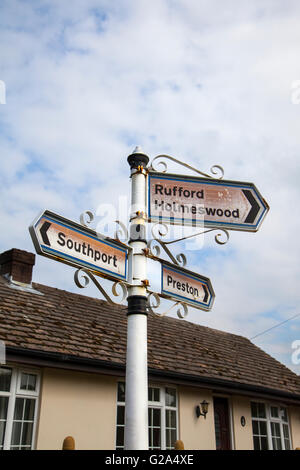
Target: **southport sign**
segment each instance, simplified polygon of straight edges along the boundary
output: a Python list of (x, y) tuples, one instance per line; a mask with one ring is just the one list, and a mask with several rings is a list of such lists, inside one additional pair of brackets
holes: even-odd
[(35, 220), (29, 228), (30, 234), (36, 250), (38, 254), (54, 259), (78, 268), (84, 268), (88, 269), (97, 275), (113, 280), (127, 280), (128, 251), (128, 247), (120, 242), (104, 237), (103, 238), (95, 231), (67, 219), (48, 210), (44, 210)]
[(251, 183), (176, 175), (154, 172), (150, 171), (148, 175), (148, 220), (152, 222), (161, 222), (179, 225), (200, 226), (254, 232), (258, 230), (265, 216), (270, 208), (259, 192), (255, 185)]

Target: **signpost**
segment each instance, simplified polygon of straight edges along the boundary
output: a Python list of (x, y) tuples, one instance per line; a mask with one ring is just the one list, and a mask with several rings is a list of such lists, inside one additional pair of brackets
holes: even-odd
[(207, 311), (211, 310), (215, 296), (210, 279), (170, 263), (163, 261), (161, 264), (162, 271), (161, 286), (161, 293), (166, 297), (173, 298), (190, 305), (195, 308)]
[(256, 232), (269, 209), (268, 205), (254, 185), (250, 183), (196, 177), (184, 176), (153, 172), (149, 172), (148, 179), (148, 219), (152, 222), (161, 222), (178, 225), (214, 227), (234, 230)]
[[(114, 281), (126, 281), (128, 302), (126, 370), (125, 417), (125, 450), (148, 449), (148, 378), (147, 355), (147, 314), (151, 309), (149, 283), (147, 276), (147, 255), (161, 263), (161, 294), (155, 293), (156, 298), (160, 297), (175, 301), (175, 305), (181, 304), (186, 309), (186, 304), (201, 310), (207, 311), (211, 310), (215, 296), (210, 279), (179, 266), (179, 255), (175, 258), (163, 242), (159, 242), (173, 263), (149, 254), (151, 250), (147, 244), (146, 222), (155, 222), (180, 225), (199, 226), (253, 232), (257, 231), (270, 208), (255, 186), (251, 183), (161, 173), (154, 171), (153, 166), (147, 167), (149, 159), (138, 147), (128, 158), (131, 171), (131, 193), (130, 236), (128, 246), (114, 239), (104, 237), (87, 227), (64, 218), (47, 210), (41, 213), (29, 228), (32, 239), (37, 253)], [(192, 167), (171, 157), (164, 156), (191, 169)], [(98, 284), (100, 291), (105, 293), (104, 289)], [(194, 169), (197, 173), (204, 174)]]
[(85, 268), (90, 270), (94, 273), (112, 280), (127, 280), (128, 250), (124, 244), (107, 238), (99, 238), (99, 234), (95, 231), (69, 220), (50, 211), (44, 210), (37, 218), (29, 228), (30, 233), (37, 253), (73, 266)]

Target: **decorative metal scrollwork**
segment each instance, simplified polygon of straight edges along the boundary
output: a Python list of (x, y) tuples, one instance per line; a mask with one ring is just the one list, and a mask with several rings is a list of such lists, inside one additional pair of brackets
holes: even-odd
[[(83, 268), (82, 268), (75, 271), (74, 276), (74, 280), (77, 287), (82, 288), (86, 288), (91, 280), (92, 280), (94, 284), (102, 294), (107, 302), (111, 304), (121, 304), (127, 297), (127, 285), (122, 281), (113, 282), (115, 283), (112, 286), (112, 294), (116, 297), (120, 297), (121, 294), (121, 299), (117, 302), (113, 301), (111, 297), (107, 293), (91, 272)], [(121, 289), (121, 293), (122, 294), (118, 293), (119, 287)]]
[(155, 157), (152, 161), (150, 165), (149, 170), (159, 172), (158, 165), (162, 166), (161, 172), (165, 173), (169, 170), (166, 162), (161, 160), (165, 159), (169, 160), (178, 164), (202, 176), (209, 178), (222, 179), (224, 175), (224, 169), (219, 165), (215, 165), (211, 167), (210, 172), (213, 174), (211, 175), (203, 172), (195, 168), (190, 165), (175, 158), (168, 155), (162, 154)]
[[(186, 265), (187, 261), (186, 257), (184, 253), (180, 253), (174, 256), (171, 252), (167, 245), (169, 245), (182, 241), (214, 231), (219, 231), (215, 236), (215, 242), (220, 245), (223, 245), (227, 243), (229, 239), (229, 233), (226, 229), (216, 228), (212, 228), (170, 241), (164, 241), (161, 239), (167, 235), (169, 230), (167, 225), (163, 223), (158, 222), (152, 226), (151, 231), (153, 239), (150, 240), (147, 245), (148, 251), (148, 256), (154, 258), (160, 258), (161, 247), (174, 264), (184, 267)], [(225, 234), (225, 239), (222, 239), (222, 235), (224, 237)]]
[[(174, 264), (184, 267), (187, 262), (186, 256), (182, 253), (177, 254), (175, 258), (167, 246), (169, 244), (173, 242), (166, 242), (161, 239), (167, 235), (169, 230), (167, 225), (162, 223), (157, 223), (152, 226), (151, 231), (153, 239), (148, 242), (147, 247), (149, 251), (149, 255), (153, 257), (160, 257), (160, 251), (161, 253), (160, 247), (162, 247), (165, 252)], [(158, 235), (154, 232), (158, 229)], [(157, 243), (156, 245), (153, 243)]]
[(163, 298), (167, 298), (167, 297), (154, 292), (150, 292), (147, 299), (147, 309), (153, 314), (160, 317), (163, 317), (169, 313), (172, 309), (177, 307), (177, 316), (182, 319), (184, 319), (188, 314), (188, 307), (186, 303), (182, 302), (179, 301), (174, 303), (171, 307), (162, 313), (157, 312), (152, 309), (156, 309), (159, 308), (161, 303), (160, 299)]

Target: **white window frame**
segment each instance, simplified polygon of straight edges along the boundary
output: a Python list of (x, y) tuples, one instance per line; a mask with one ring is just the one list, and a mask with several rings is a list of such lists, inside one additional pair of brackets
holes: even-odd
[[(253, 403), (260, 403), (265, 406), (266, 414), (266, 418), (259, 418), (253, 417), (251, 412), (251, 422), (256, 421), (262, 421), (266, 422), (267, 432), (267, 436), (268, 446), (269, 450), (273, 450), (272, 432), (271, 423), (278, 423), (280, 427), (280, 431), (281, 445), (282, 450), (287, 450), (285, 447), (285, 442), (283, 429), (283, 425), (287, 425), (288, 428), (290, 449), (292, 449), (292, 443), (290, 427), (289, 410), (287, 406), (281, 403), (266, 402), (259, 400), (251, 400), (250, 405)], [(280, 413), (280, 408), (285, 408), (287, 415), (287, 421), (283, 421), (283, 419), (279, 416), (278, 418), (272, 417), (271, 412), (272, 407), (278, 408)], [(253, 429), (252, 431), (252, 439), (253, 437)]]
[[(35, 400), (34, 414), (34, 418), (31, 444), (30, 448), (31, 450), (35, 448), (36, 440), (36, 432), (38, 420), (39, 400), (40, 385), (41, 379), (40, 370), (31, 368), (16, 367), (8, 364), (1, 367), (11, 369), (11, 375), (10, 392), (4, 392), (0, 390), (0, 396), (9, 397), (4, 438), (3, 446), (3, 450), (10, 450), (11, 445), (12, 432), (14, 417), (16, 398), (31, 398)], [(21, 374), (23, 373), (33, 374), (37, 376), (36, 387), (36, 391), (21, 390), (20, 387)]]
[[(159, 389), (160, 393), (160, 401), (148, 401), (148, 408), (155, 408), (161, 410), (161, 422), (160, 426), (161, 434), (161, 450), (166, 450), (166, 410), (170, 410), (175, 411), (176, 415), (176, 440), (178, 439), (178, 435), (179, 431), (178, 426), (178, 412), (179, 404), (178, 391), (176, 386), (167, 384), (163, 385), (150, 383), (148, 386), (148, 389), (152, 388)], [(176, 407), (166, 405), (166, 389), (168, 388), (175, 390), (176, 394)], [(116, 423), (115, 444), (117, 437), (117, 427), (124, 427)], [(117, 406), (125, 406), (125, 402), (121, 402), (117, 401)], [(124, 380), (119, 380), (117, 383), (117, 388), (119, 383), (124, 382)], [(116, 448), (117, 450), (121, 447)]]

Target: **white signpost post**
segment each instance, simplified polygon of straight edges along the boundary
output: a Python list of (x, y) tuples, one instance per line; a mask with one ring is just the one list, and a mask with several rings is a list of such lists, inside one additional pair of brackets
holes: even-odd
[[(148, 376), (147, 353), (147, 315), (155, 308), (151, 303), (151, 295), (157, 300), (161, 298), (175, 301), (175, 305), (183, 306), (186, 313), (188, 305), (201, 310), (207, 311), (211, 310), (215, 296), (210, 280), (202, 275), (189, 271), (180, 264), (179, 260), (186, 260), (183, 254), (174, 257), (165, 243), (155, 238), (168, 255), (172, 262), (161, 259), (151, 252), (151, 243), (147, 241), (147, 222), (156, 222), (160, 224), (170, 224), (208, 227), (209, 231), (217, 229), (256, 232), (269, 209), (268, 205), (253, 184), (230, 181), (223, 181), (209, 176), (172, 157), (163, 155), (155, 158), (148, 168), (149, 158), (138, 148), (127, 158), (131, 169), (131, 201), (130, 230), (128, 246), (118, 240), (102, 236), (82, 223), (78, 224), (48, 211), (42, 212), (29, 228), (37, 253), (62, 262), (83, 270), (93, 280), (93, 274), (118, 282), (126, 290), (128, 307), (126, 369), (125, 414), (125, 450), (148, 450)], [(205, 176), (204, 178), (161, 173), (154, 170), (153, 161), (160, 157), (164, 157)], [(161, 263), (161, 294), (151, 292), (148, 287), (150, 283), (147, 277), (147, 256)], [(99, 283), (94, 281), (99, 289), (110, 302), (111, 300)], [(81, 287), (86, 287), (80, 284), (75, 274), (75, 283)], [(182, 238), (168, 243), (172, 243), (185, 239)]]

